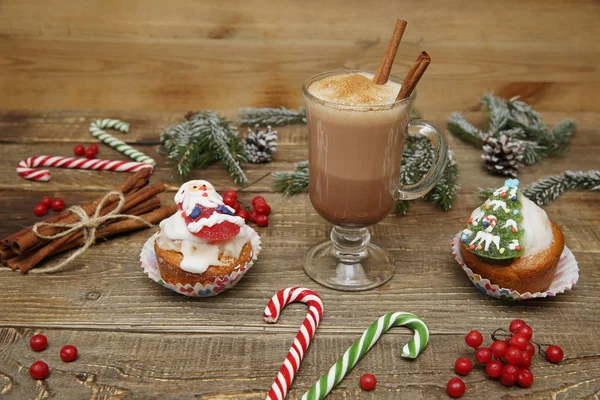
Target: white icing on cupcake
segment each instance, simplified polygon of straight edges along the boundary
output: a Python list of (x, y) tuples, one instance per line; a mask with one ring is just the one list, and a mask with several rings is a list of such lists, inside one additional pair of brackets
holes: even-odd
[[(523, 219), (522, 226), (524, 233), (523, 243), (525, 250), (523, 256), (530, 256), (536, 254), (549, 248), (553, 240), (553, 233), (551, 224), (545, 211), (530, 200), (524, 196), (521, 196), (522, 210)], [(479, 207), (472, 212), (471, 217), (475, 221), (481, 220), (483, 213)]]
[(207, 208), (227, 207), (230, 211), (234, 210), (223, 204), (222, 198), (208, 181), (196, 180), (184, 183), (175, 196), (175, 202), (181, 206), (184, 211), (179, 211), (160, 223), (161, 231), (157, 238), (158, 247), (182, 253), (183, 258), (180, 264), (181, 269), (191, 273), (204, 273), (210, 265), (219, 266), (227, 265), (218, 260), (220, 255), (234, 259), (238, 258), (244, 246), (249, 240), (246, 229), (241, 229), (235, 237), (224, 241), (210, 242), (193, 235), (205, 227), (210, 227), (226, 222), (230, 222), (240, 227), (245, 225), (244, 219), (238, 216), (215, 212), (206, 218), (201, 218), (187, 224), (183, 214), (190, 215), (198, 204)]

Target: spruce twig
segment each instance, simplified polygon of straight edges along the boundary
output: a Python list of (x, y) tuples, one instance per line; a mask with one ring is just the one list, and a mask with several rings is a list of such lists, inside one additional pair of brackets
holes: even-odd
[(243, 147), (238, 132), (229, 120), (221, 117), (213, 111), (208, 110), (186, 115), (186, 120), (164, 129), (160, 136), (167, 153), (167, 157), (172, 163), (175, 169), (181, 178), (185, 178), (195, 168), (203, 168), (216, 162), (221, 162), (237, 184), (247, 184), (247, 179), (241, 164), (246, 161)]
[(265, 107), (257, 108), (240, 108), (238, 111), (239, 121), (241, 125), (254, 126), (254, 125), (265, 126), (269, 125), (274, 126), (281, 126), (289, 124), (306, 123), (306, 114), (305, 110), (302, 106), (297, 110), (291, 110), (283, 107), (277, 108), (269, 108)]
[[(600, 191), (600, 170), (592, 170), (588, 171), (566, 171), (561, 174), (548, 176), (538, 180), (523, 189), (522, 192), (525, 196), (541, 207), (549, 204), (558, 198), (561, 194), (570, 189), (596, 191)], [(479, 188), (478, 193), (480, 198), (485, 199), (489, 197), (494, 190), (493, 188), (483, 189)]]

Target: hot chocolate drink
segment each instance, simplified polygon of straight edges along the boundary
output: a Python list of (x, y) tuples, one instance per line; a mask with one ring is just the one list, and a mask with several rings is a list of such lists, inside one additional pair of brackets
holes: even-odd
[(316, 211), (329, 222), (341, 227), (363, 227), (375, 224), (389, 214), (394, 204), (394, 192), (399, 183), (399, 173), (403, 150), (405, 129), (409, 121), (413, 100), (412, 96), (402, 101), (395, 101), (401, 85), (391, 78), (383, 85), (374, 84), (372, 74), (344, 72), (325, 76), (310, 83), (307, 88), (306, 104), (309, 130), (310, 199)]

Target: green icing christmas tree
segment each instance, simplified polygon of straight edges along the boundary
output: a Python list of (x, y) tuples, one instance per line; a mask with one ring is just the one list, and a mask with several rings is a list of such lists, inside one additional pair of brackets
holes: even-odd
[(477, 209), (468, 221), (468, 228), (461, 233), (461, 241), (470, 251), (479, 256), (494, 259), (510, 259), (522, 256), (525, 250), (523, 243), (524, 232), (522, 224), (523, 220), (521, 194), (518, 190), (519, 181), (515, 179), (507, 179), (504, 186), (494, 191), (484, 204)]

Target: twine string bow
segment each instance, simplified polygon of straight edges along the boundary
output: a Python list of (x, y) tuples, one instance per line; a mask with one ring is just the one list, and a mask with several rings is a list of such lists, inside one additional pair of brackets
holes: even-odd
[[(85, 210), (79, 206), (73, 206), (68, 209), (79, 218), (79, 221), (70, 224), (39, 222), (33, 226), (33, 231), (36, 236), (42, 239), (52, 240), (67, 236), (81, 230), (83, 235), (83, 245), (79, 248), (65, 260), (54, 266), (39, 270), (35, 270), (30, 272), (43, 273), (50, 273), (60, 270), (87, 250), (96, 241), (96, 230), (110, 221), (123, 218), (132, 219), (139, 221), (150, 227), (154, 226), (142, 218), (137, 216), (120, 213), (125, 203), (125, 197), (122, 192), (115, 191), (111, 191), (99, 203), (93, 215), (88, 216)], [(116, 195), (119, 199), (116, 207), (104, 215), (101, 215), (105, 204), (112, 195)], [(38, 229), (45, 226), (59, 228), (63, 230), (52, 235), (45, 235), (40, 233)]]

